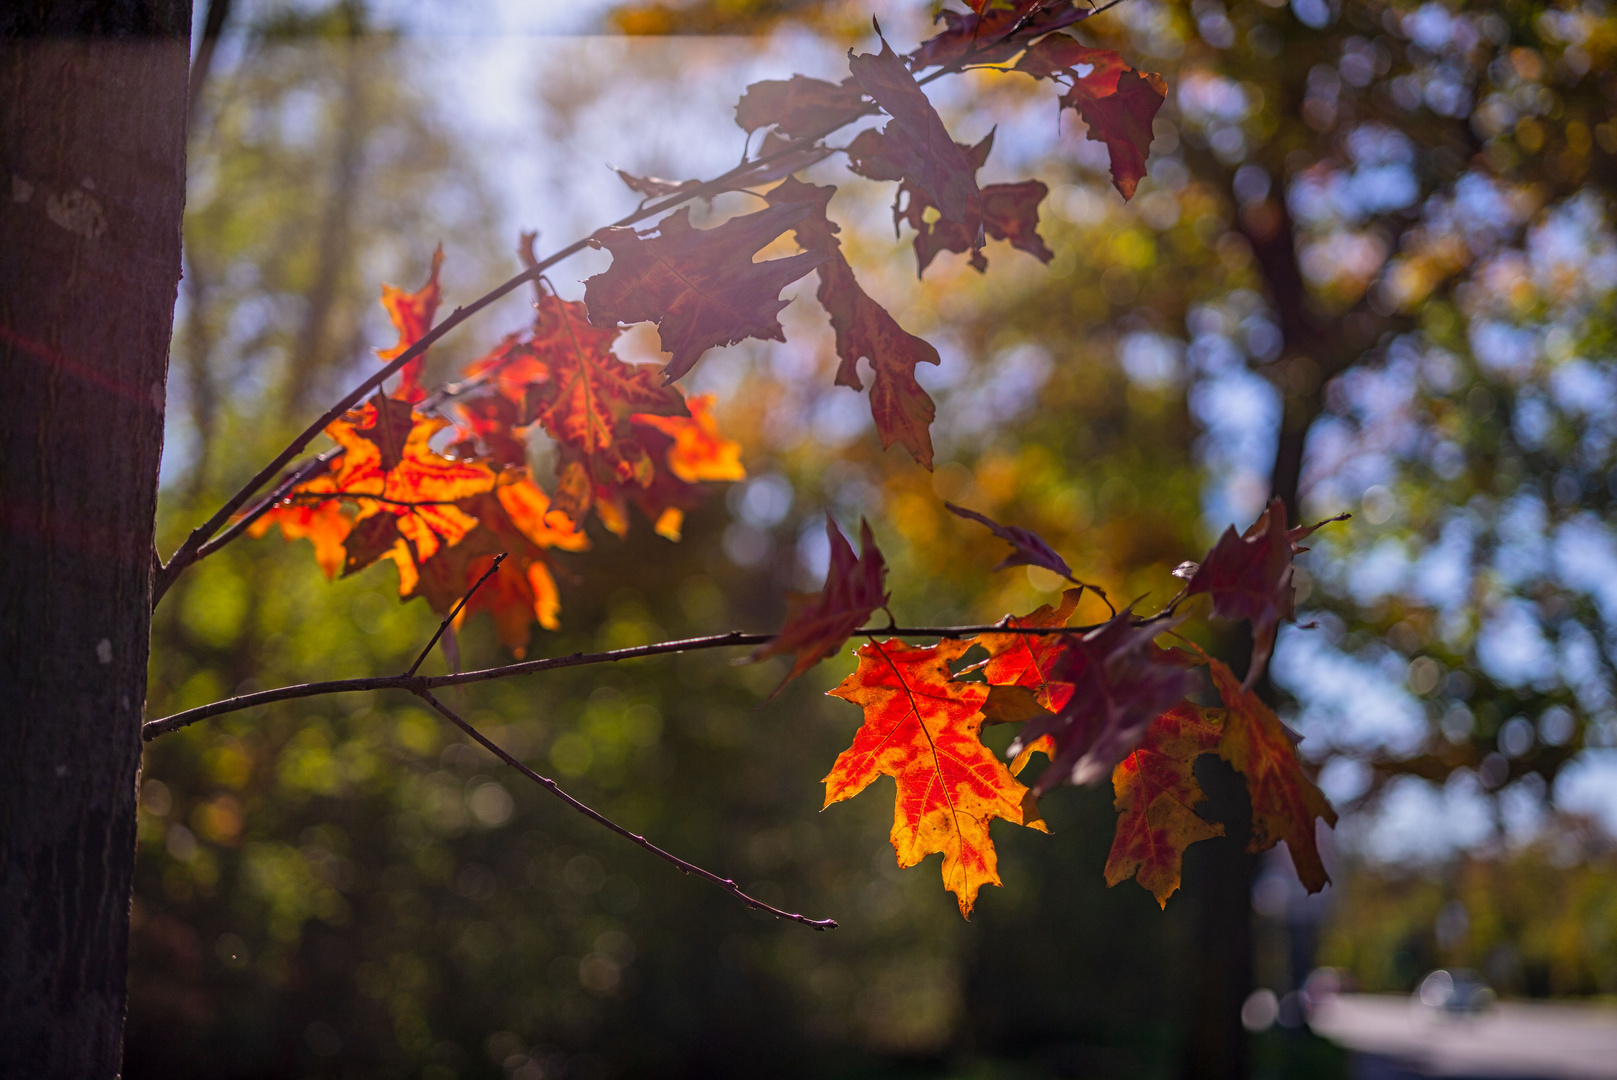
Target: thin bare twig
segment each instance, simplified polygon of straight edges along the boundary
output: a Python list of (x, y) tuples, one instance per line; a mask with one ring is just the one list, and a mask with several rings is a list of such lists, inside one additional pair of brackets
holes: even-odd
[(741, 890), (733, 880), (721, 877), (671, 853), (604, 816), (562, 789), (556, 782), (537, 773), (485, 736), (428, 691), (418, 690), (417, 695), (448, 720), (511, 767), (546, 790), (583, 815), (673, 865), (683, 873), (697, 876), (721, 888), (751, 908), (822, 931), (834, 929), (839, 925), (832, 919), (816, 920), (801, 914), (788, 912), (763, 902)]
[[(154, 577), (151, 602), (155, 607), (181, 572), (198, 559), (209, 542), (265, 484), (286, 467), (332, 422), (462, 323), (526, 283), (539, 278), (545, 270), (593, 245), (592, 236), (577, 240), (540, 260), (475, 300), (456, 309), (393, 360), (369, 376), (311, 424), (222, 505), (210, 518), (196, 527)], [(827, 127), (789, 142), (774, 152), (739, 164), (723, 174), (649, 205), (643, 204), (608, 227), (626, 227), (665, 212), (691, 200), (733, 188), (740, 178), (811, 146), (850, 123), (880, 110), (873, 102), (851, 111)], [(916, 82), (923, 86), (968, 67), (979, 46)], [(1031, 19), (1031, 11), (1020, 23), (991, 44), (996, 45), (1020, 32)], [(1124, 1), (1114, 0), (1085, 14), (1086, 19)], [(229, 535), (233, 539), (241, 530), (233, 530)]]
[[(441, 687), (490, 681), (551, 670), (624, 661), (658, 655), (730, 647), (757, 646), (773, 640), (774, 634), (751, 634), (735, 631), (724, 634), (669, 641), (596, 653), (577, 653), (437, 676), (425, 676), (406, 673), (296, 684), (232, 697), (144, 723), (141, 736), (147, 741), (205, 719), (281, 701), (343, 693), (397, 689), (416, 693)], [(911, 628), (886, 626), (857, 631), (852, 636), (883, 634), (899, 637), (963, 638), (987, 634), (1065, 635), (1089, 633), (1095, 626), (1057, 627), (1026, 627), (998, 624), (973, 626)]]
[(495, 556), (491, 565), (471, 587), (442, 621), (430, 639), (407, 670), (405, 674), (413, 676), (450, 625), (482, 585), (496, 572), (507, 557), (507, 553), (502, 552)]

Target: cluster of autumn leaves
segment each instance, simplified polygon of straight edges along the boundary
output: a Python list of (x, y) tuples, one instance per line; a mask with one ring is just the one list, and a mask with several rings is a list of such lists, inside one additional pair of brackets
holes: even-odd
[[(1174, 612), (1190, 598), (1206, 593), (1219, 617), (1251, 619), (1255, 636), (1272, 641), (1276, 626), (1293, 613), (1293, 557), (1314, 526), (1287, 529), (1277, 500), (1245, 534), (1228, 529), (1201, 564), (1186, 563), (1175, 572), (1187, 582), (1162, 612), (1143, 618), (1127, 608), (1090, 629), (1070, 626), (1086, 586), (1066, 591), (1060, 604), (1002, 620), (995, 631), (921, 647), (871, 634), (857, 652), (858, 668), (830, 693), (861, 706), (865, 722), (826, 778), (825, 806), (855, 796), (881, 775), (893, 776), (897, 788), (891, 841), (904, 868), (941, 852), (943, 880), (968, 916), (983, 884), (1001, 884), (989, 826), (996, 819), (1047, 832), (1035, 800), (1057, 785), (1112, 781), (1119, 818), (1105, 873), (1110, 885), (1133, 877), (1163, 904), (1180, 883), (1183, 853), (1192, 842), (1223, 834), (1223, 826), (1197, 813), (1204, 799), (1193, 765), (1204, 752), (1219, 755), (1245, 776), (1253, 810), (1249, 850), (1263, 851), (1284, 840), (1305, 887), (1316, 892), (1329, 881), (1315, 841), (1316, 818), (1334, 826), (1337, 817), (1298, 759), (1294, 736), (1252, 690), (1268, 653), (1257, 649), (1244, 682), (1176, 631), (1185, 619)], [(790, 677), (835, 651), (885, 603), (883, 559), (866, 529), (859, 557), (829, 520), (833, 556), (824, 592), (798, 601), (779, 636), (756, 655), (791, 651), (798, 659)], [(1070, 578), (1068, 564), (1035, 535), (951, 505), (954, 512), (986, 524), (1014, 549), (1003, 565), (1036, 565)], [(984, 725), (1020, 724), (1004, 763), (980, 740)], [(1198, 704), (1200, 666), (1207, 667), (1222, 708)], [(1050, 760), (1031, 789), (1016, 779), (1037, 752)], [(960, 666), (975, 648), (987, 658)], [(1164, 637), (1184, 647), (1161, 647)]]
[[(718, 432), (708, 397), (687, 397), (673, 385), (708, 349), (752, 338), (781, 340), (782, 289), (813, 271), (836, 338), (837, 384), (861, 390), (860, 359), (870, 362), (870, 409), (883, 447), (898, 443), (930, 469), (934, 404), (914, 376), (917, 363), (939, 363), (937, 350), (905, 329), (858, 284), (827, 211), (836, 187), (805, 182), (793, 173), (839, 151), (857, 175), (898, 184), (893, 223), (911, 227), (920, 273), (943, 252), (963, 253), (982, 272), (990, 237), (1047, 261), (1053, 256), (1036, 230), (1044, 183), (976, 184), (993, 140), (957, 145), (918, 83), (917, 72), (990, 65), (1053, 81), (1110, 153), (1113, 183), (1128, 199), (1144, 174), (1152, 121), (1166, 94), (1163, 80), (1060, 32), (1089, 14), (1068, 0), (1013, 0), (1008, 4), (940, 15), (945, 28), (905, 58), (890, 49), (854, 57), (841, 84), (803, 77), (753, 84), (737, 105), (737, 123), (762, 146), (729, 188), (755, 190), (767, 207), (700, 229), (682, 206), (649, 230), (607, 227), (590, 239), (614, 257), (610, 269), (587, 280), (583, 303), (562, 300), (538, 277), (534, 322), (467, 367), (461, 381), (428, 393), (419, 356), (403, 366), (398, 383), (328, 426), (333, 446), (253, 512), (252, 533), (309, 539), (327, 576), (354, 573), (386, 558), (397, 566), (401, 598), (421, 597), (447, 615), (502, 552), (508, 559), (458, 613), (490, 612), (502, 643), (522, 656), (537, 624), (558, 626), (555, 553), (585, 549), (587, 515), (623, 537), (634, 506), (671, 541), (709, 482), (743, 479), (739, 446)], [(1285, 841), (1311, 890), (1326, 881), (1313, 840), (1314, 819), (1335, 817), (1302, 770), (1286, 730), (1250, 689), (1290, 608), (1293, 533), (1274, 508), (1244, 537), (1229, 533), (1189, 577), (1180, 599), (1208, 592), (1216, 615), (1252, 620), (1256, 655), (1244, 686), (1217, 660), (1155, 643), (1176, 625), (1170, 609), (1146, 620), (1127, 610), (1084, 632), (1067, 627), (1084, 589), (977, 638), (920, 647), (872, 638), (858, 650), (859, 668), (832, 693), (862, 706), (866, 721), (826, 779), (826, 804), (853, 796), (883, 774), (898, 782), (892, 840), (904, 867), (942, 851), (944, 881), (968, 914), (982, 884), (999, 884), (988, 824), (996, 818), (1043, 830), (1034, 799), (1056, 783), (1113, 780), (1121, 813), (1107, 880), (1134, 876), (1162, 900), (1177, 887), (1183, 848), (1222, 829), (1194, 812), (1202, 797), (1190, 765), (1201, 752), (1219, 753), (1247, 776), (1254, 807), (1253, 847)], [(839, 649), (887, 603), (884, 562), (865, 526), (860, 556), (830, 521), (831, 565), (821, 594), (795, 598), (783, 630), (755, 656), (792, 655), (791, 680)], [(395, 361), (430, 330), (440, 299), (440, 250), (424, 287), (412, 292), (385, 285), (382, 300), (401, 338), (381, 359)], [(663, 370), (619, 360), (613, 347), (626, 324), (654, 322), (669, 360)], [(1071, 578), (1067, 564), (1034, 535), (956, 508), (1012, 543), (1011, 564), (1034, 563)], [(556, 474), (546, 490), (529, 473), (528, 437), (540, 430), (556, 444)], [(647, 199), (712, 194), (716, 187), (620, 175)], [(1008, 765), (980, 742), (984, 724), (1021, 723)], [(820, 140), (877, 110), (888, 119), (835, 149)], [(1191, 703), (1199, 664), (1210, 669), (1223, 709)], [(801, 252), (758, 263), (753, 257), (790, 230)], [(1016, 779), (1036, 751), (1052, 760), (1031, 790)], [(974, 646), (988, 659), (957, 668)]]

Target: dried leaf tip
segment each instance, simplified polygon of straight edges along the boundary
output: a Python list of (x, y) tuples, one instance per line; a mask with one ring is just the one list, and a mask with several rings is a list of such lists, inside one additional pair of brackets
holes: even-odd
[(958, 516), (981, 524), (989, 528), (995, 536), (1009, 543), (1014, 550), (992, 569), (999, 570), (1024, 565), (1039, 566), (1078, 584), (1065, 560), (1034, 532), (1018, 527), (1001, 525), (982, 514), (946, 501), (944, 506)]

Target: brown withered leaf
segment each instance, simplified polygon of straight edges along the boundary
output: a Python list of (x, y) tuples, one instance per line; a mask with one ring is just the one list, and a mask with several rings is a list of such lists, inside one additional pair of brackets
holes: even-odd
[(850, 70), (862, 89), (893, 119), (882, 131), (888, 154), (905, 176), (922, 189), (944, 218), (976, 231), (982, 222), (975, 172), (963, 149), (953, 141), (938, 114), (900, 56), (882, 39), (882, 52), (851, 57)]
[(1091, 14), (1088, 9), (1079, 7), (1069, 0), (1015, 0), (1009, 3), (989, 6), (985, 12), (980, 5), (972, 5), (976, 10), (965, 14), (942, 8), (935, 19), (945, 23), (945, 29), (922, 43), (910, 56), (912, 70), (945, 65), (966, 58), (976, 64), (997, 64), (1012, 57), (1034, 38), (1076, 23)]
[(1195, 810), (1206, 797), (1194, 774), (1194, 762), (1201, 754), (1214, 751), (1223, 735), (1224, 711), (1204, 708), (1183, 701), (1152, 720), (1138, 746), (1120, 761), (1111, 775), (1119, 818), (1105, 870), (1106, 883), (1111, 887), (1131, 877), (1152, 893), (1163, 907), (1180, 885), (1184, 851), (1191, 843), (1224, 834), (1223, 825), (1205, 820)]
[[(1153, 138), (1152, 123), (1166, 96), (1166, 83), (1159, 74), (1134, 70), (1114, 51), (1087, 47), (1066, 34), (1051, 34), (1032, 45), (1014, 67), (1035, 77), (1066, 82), (1069, 88), (1060, 100), (1062, 106), (1076, 110), (1089, 127), (1089, 138), (1106, 143), (1109, 153), (1114, 184), (1125, 199), (1131, 198), (1146, 172), (1146, 158)], [(1078, 67), (1090, 69), (1080, 76)]]
[(701, 182), (696, 180), (675, 181), (654, 177), (643, 177), (632, 174), (622, 169), (613, 170), (628, 188), (650, 199), (659, 198), (693, 189), (701, 186)]
[(847, 121), (862, 105), (862, 90), (851, 77), (839, 84), (795, 74), (790, 80), (766, 80), (749, 85), (735, 108), (737, 125), (750, 133), (760, 128), (772, 126), (779, 132), (794, 139), (826, 133)]
[(929, 427), (935, 415), (934, 402), (914, 377), (917, 363), (939, 364), (938, 352), (930, 343), (902, 329), (887, 311), (863, 291), (841, 251), (837, 227), (825, 214), (835, 187), (810, 185), (790, 177), (767, 194), (772, 205), (802, 205), (813, 210), (794, 227), (798, 245), (824, 256), (818, 268), (820, 282), (817, 297), (831, 318), (840, 363), (835, 382), (855, 390), (863, 388), (857, 367), (861, 357), (869, 360), (874, 371), (869, 400), (882, 447), (900, 442), (922, 466), (931, 469), (934, 456)]
[(1345, 514), (1311, 525), (1287, 529), (1284, 503), (1274, 498), (1262, 515), (1241, 535), (1230, 526), (1195, 570), (1188, 570), (1187, 596), (1206, 593), (1213, 597), (1213, 613), (1220, 618), (1251, 620), (1254, 652), (1242, 688), (1249, 689), (1255, 685), (1271, 655), (1280, 621), (1293, 617), (1295, 591), (1292, 585), (1294, 555), (1301, 550), (1297, 544), (1323, 525), (1347, 518)]
[(707, 349), (752, 337), (781, 341), (785, 338), (777, 317), (788, 302), (779, 297), (783, 288), (816, 267), (823, 257), (813, 251), (760, 263), (752, 262), (752, 256), (804, 217), (809, 209), (796, 206), (775, 206), (730, 220), (710, 230), (692, 227), (686, 207), (663, 219), (654, 237), (621, 226), (599, 230), (592, 239), (613, 253), (612, 267), (586, 281), (585, 301), (591, 322), (602, 329), (647, 320), (658, 324), (662, 349), (674, 355), (663, 372), (666, 383), (685, 375)]
[(1018, 527), (1001, 525), (979, 513), (946, 501), (944, 506), (957, 516), (986, 525), (993, 534), (1011, 545), (1014, 550), (994, 567), (995, 571), (1024, 565), (1039, 566), (1076, 583), (1067, 562), (1034, 532)]
[(780, 632), (772, 640), (754, 651), (749, 658), (755, 662), (774, 655), (793, 654), (794, 666), (771, 696), (777, 695), (785, 685), (840, 648), (854, 632), (862, 627), (873, 613), (886, 605), (890, 596), (884, 589), (886, 566), (866, 521), (861, 520), (861, 549), (858, 557), (828, 512), (826, 526), (830, 547), (830, 559), (825, 586), (819, 594), (789, 593), (787, 618)]

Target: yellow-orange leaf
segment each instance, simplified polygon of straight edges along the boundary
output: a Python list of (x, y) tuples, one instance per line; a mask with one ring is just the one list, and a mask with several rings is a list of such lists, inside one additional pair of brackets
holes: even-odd
[(1263, 851), (1285, 840), (1300, 879), (1309, 892), (1319, 892), (1330, 880), (1319, 855), (1316, 839), (1316, 818), (1334, 827), (1338, 816), (1321, 791), (1304, 771), (1290, 736), (1274, 712), (1252, 692), (1244, 689), (1227, 665), (1210, 657), (1208, 663), (1217, 689), (1229, 713), (1216, 752), (1246, 777), (1252, 806), (1251, 851)]
[(1204, 709), (1187, 702), (1175, 706), (1153, 720), (1140, 744), (1115, 767), (1112, 778), (1116, 808), (1120, 813), (1104, 876), (1111, 887), (1132, 876), (1165, 907), (1168, 897), (1180, 886), (1183, 854), (1190, 843), (1224, 834), (1223, 825), (1204, 821), (1194, 809), (1206, 797), (1192, 771), (1197, 756), (1215, 749), (1223, 732), (1223, 710)]
[(274, 525), (278, 525), (285, 540), (308, 539), (314, 546), (317, 563), (328, 579), (335, 577), (342, 568), (345, 558), (344, 543), (352, 526), (352, 519), (343, 513), (338, 501), (308, 501), (306, 497), (334, 489), (330, 476), (321, 476), (310, 481), (297, 489), (305, 496), (296, 501), (282, 503), (270, 509), (252, 523), (248, 531), (253, 538), (260, 538)]
[(900, 867), (911, 867), (935, 851), (943, 854), (942, 876), (946, 888), (956, 894), (962, 914), (969, 916), (981, 886), (1002, 884), (988, 825), (995, 817), (1047, 832), (1043, 822), (1023, 808), (1027, 790), (979, 739), (987, 685), (953, 680), (948, 666), (969, 648), (971, 643), (946, 641), (929, 648), (916, 648), (895, 639), (860, 647), (858, 669), (830, 693), (863, 707), (864, 723), (825, 779), (827, 806), (858, 794), (880, 775), (893, 776), (897, 785), (892, 841)]

